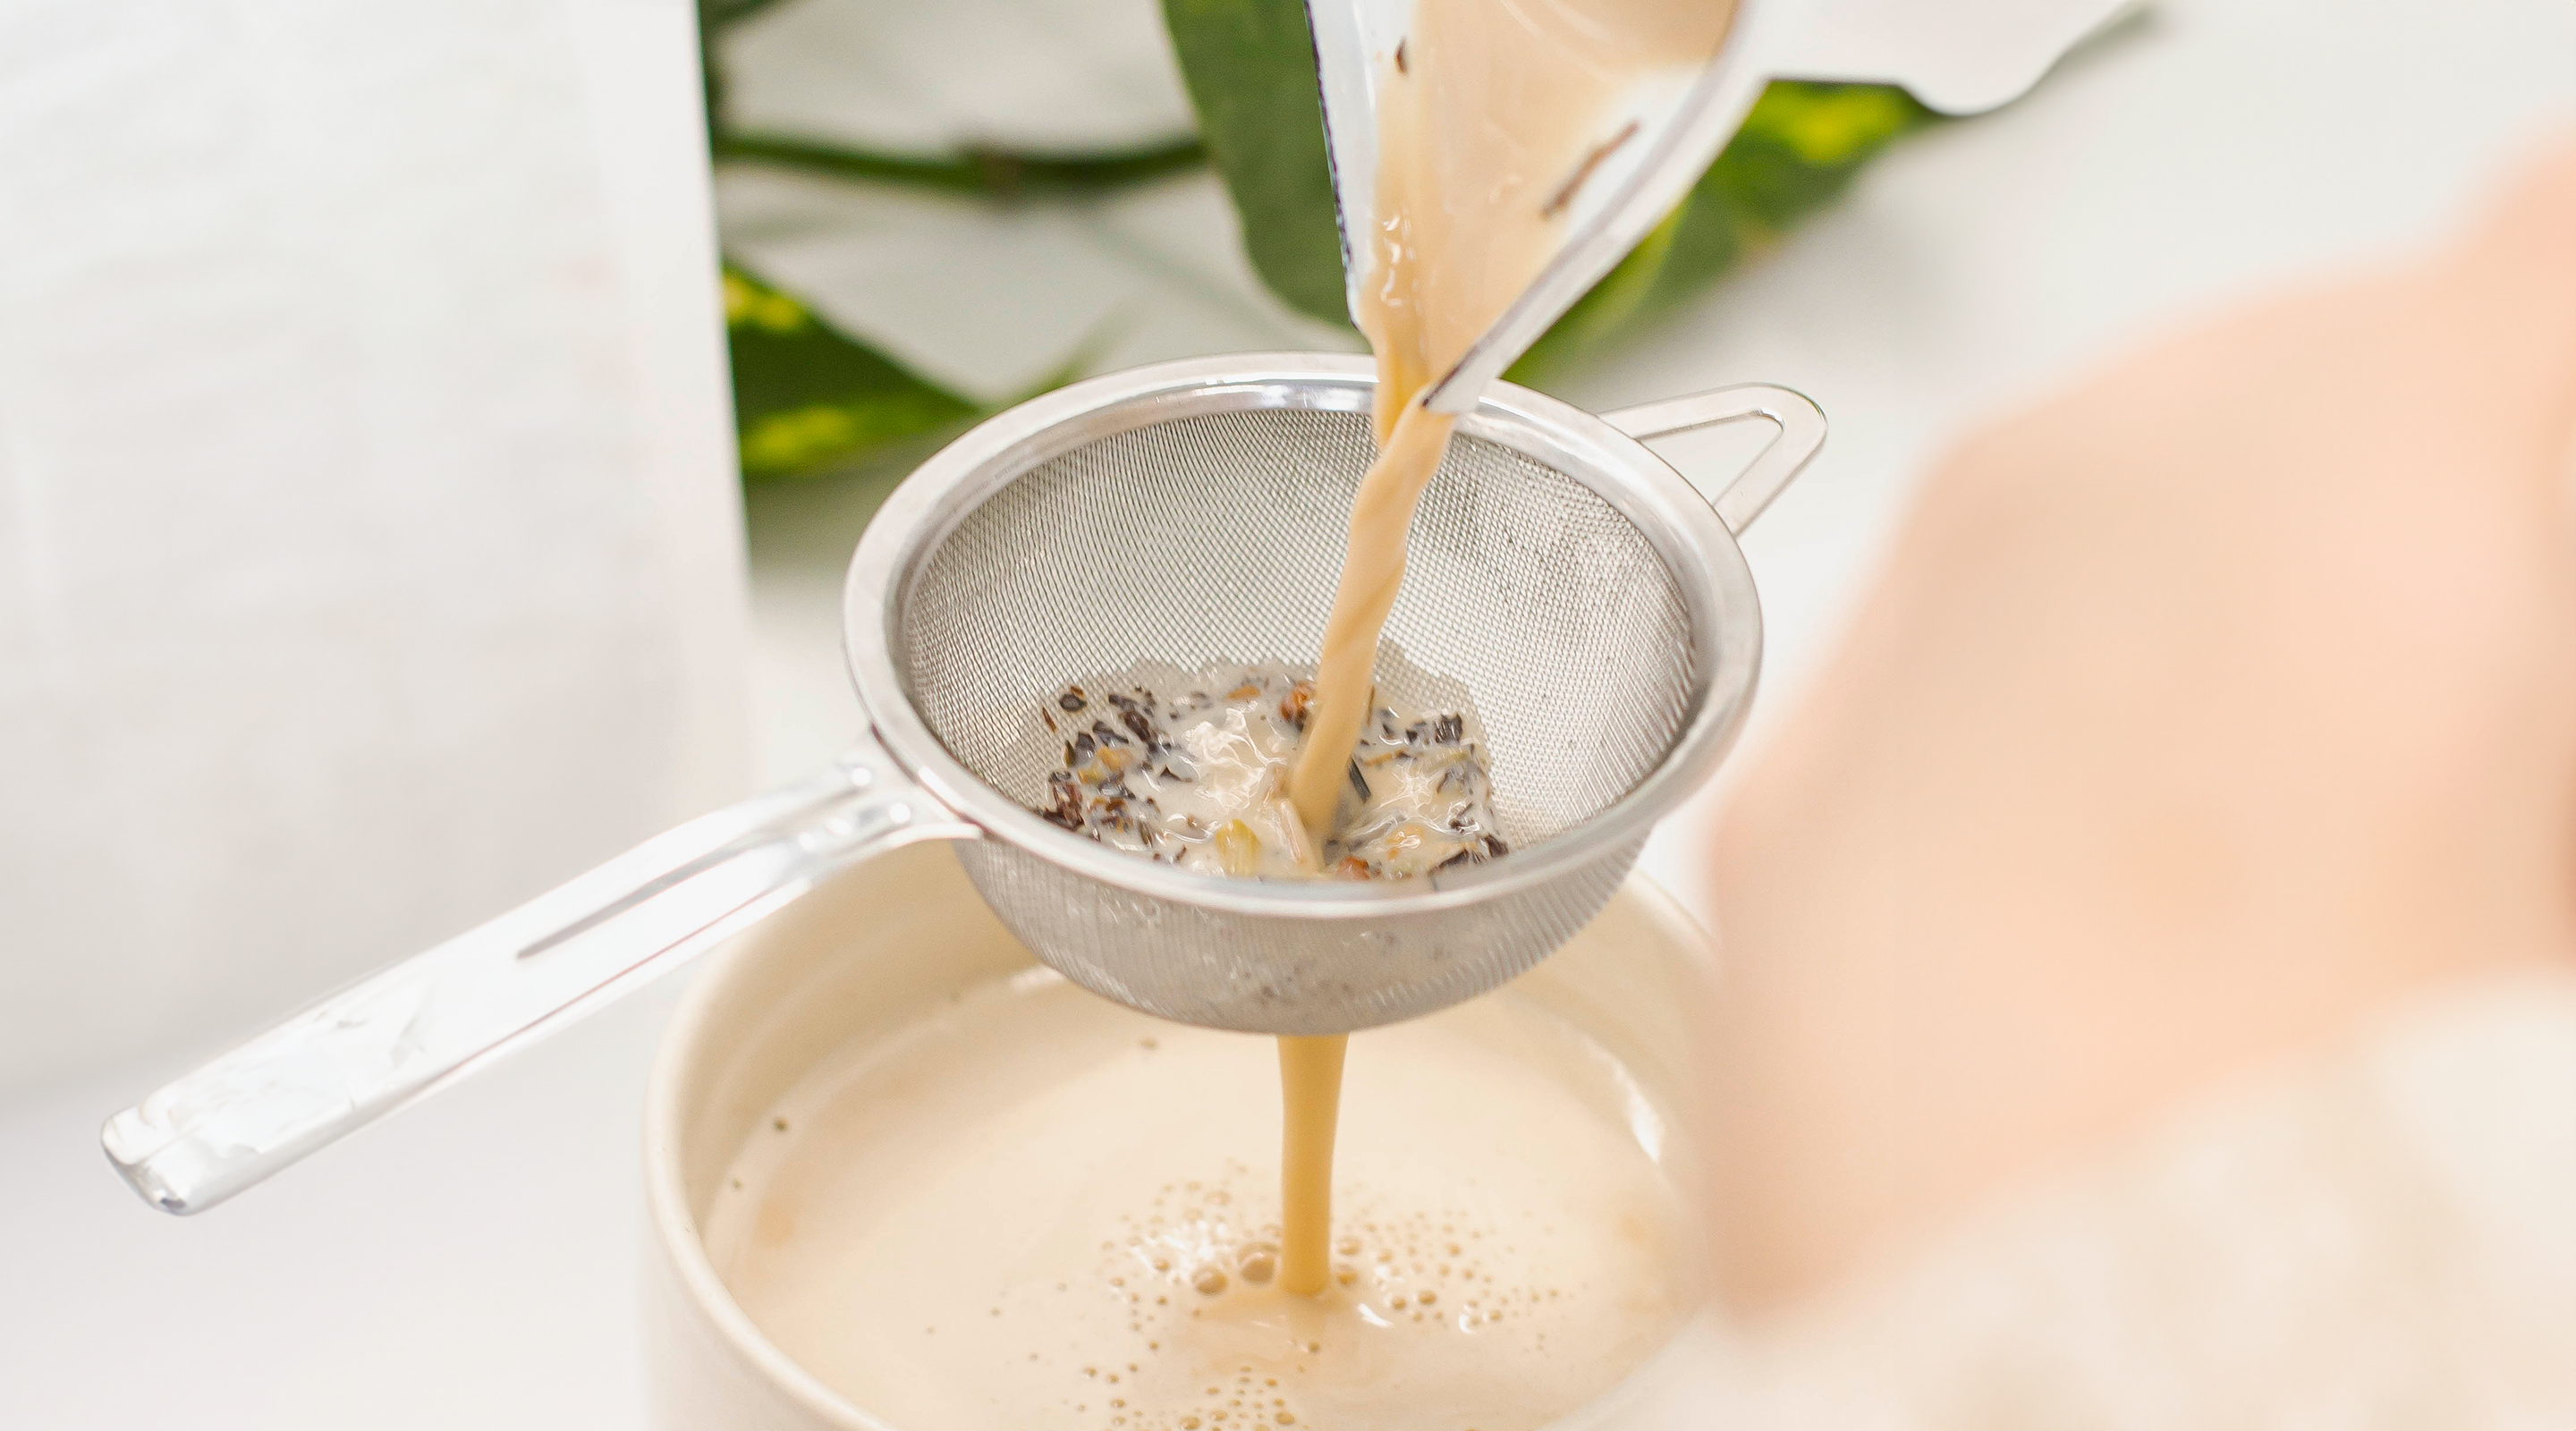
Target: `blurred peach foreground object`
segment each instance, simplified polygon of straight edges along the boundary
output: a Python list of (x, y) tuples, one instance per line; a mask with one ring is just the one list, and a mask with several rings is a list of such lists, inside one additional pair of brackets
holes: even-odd
[(0, 968), (0, 1089), (160, 1050), (182, 1057), (536, 891), (692, 811), (739, 794), (746, 774), (741, 549), (691, 12), (675, 0), (628, 6), (546, 3), (378, 8), (356, 24), (335, 5), (102, 7), (41, 3), (3, 23), (14, 87), (0, 120), (0, 761), (0, 905), (10, 916)]

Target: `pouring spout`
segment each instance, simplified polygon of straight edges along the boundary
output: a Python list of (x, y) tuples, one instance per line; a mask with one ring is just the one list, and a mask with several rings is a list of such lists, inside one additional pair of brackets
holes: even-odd
[[(1868, 80), (1902, 84), (1939, 109), (1962, 113), (1997, 106), (2027, 89), (2061, 54), (2138, 0), (1734, 0), (1558, 0), (1546, 6), (1507, 7), (1466, 0), (1308, 0), (1352, 316), (1385, 357), (1409, 279), (1404, 264), (1469, 271), (1465, 250), (1480, 246), (1482, 291), (1461, 295), (1453, 285), (1432, 308), (1461, 329), (1414, 338), (1426, 407), (1459, 414), (1660, 223), (1729, 142), (1772, 77)], [(1523, 148), (1509, 159), (1537, 161), (1508, 205), (1495, 205), (1495, 133), (1544, 131), (1552, 121), (1562, 130), (1563, 153)], [(1636, 44), (1567, 45), (1557, 54), (1550, 39), (1629, 34)], [(1451, 226), (1447, 246), (1422, 230), (1426, 219)], [(1530, 40), (1551, 22), (1561, 34)]]
[[(1521, 36), (1521, 53), (1484, 37), (1526, 18), (1466, 13), (1461, 0), (1308, 0), (1353, 318), (1384, 351), (1390, 255), (1407, 248), (1437, 250), (1419, 230), (1426, 216), (1455, 224), (1462, 241), (1493, 247), (1536, 244), (1538, 253), (1493, 257), (1484, 266), (1484, 292), (1438, 305), (1453, 320), (1470, 314), (1473, 328), (1428, 338), (1424, 402), (1437, 412), (1461, 412), (1677, 204), (1742, 122), (1767, 77), (1757, 58), (1790, 1), (1577, 0), (1544, 9), (1564, 12), (1566, 34), (1607, 33), (1614, 38), (1589, 54), (1554, 56), (1543, 37)], [(1505, 120), (1425, 111), (1514, 103), (1525, 110), (1535, 96), (1558, 105), (1563, 154), (1523, 148), (1503, 162), (1472, 149), (1498, 132), (1549, 129), (1519, 112)], [(1535, 161), (1502, 210), (1489, 189), (1466, 181), (1480, 167), (1501, 172)], [(1657, 30), (1643, 43), (1621, 43), (1620, 30)], [(1472, 48), (1436, 41), (1484, 31)]]

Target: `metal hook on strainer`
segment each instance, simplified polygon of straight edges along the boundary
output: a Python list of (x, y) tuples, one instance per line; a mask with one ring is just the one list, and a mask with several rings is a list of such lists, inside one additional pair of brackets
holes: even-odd
[[(953, 839), (973, 883), (1036, 956), (1084, 986), (1137, 1009), (1193, 1024), (1266, 1033), (1337, 1033), (1425, 1014), (1493, 987), (1546, 956), (1591, 919), (1629, 869), (1651, 825), (1708, 776), (1742, 722), (1759, 667), (1760, 620), (1751, 576), (1733, 538), (1822, 445), (1825, 422), (1811, 402), (1779, 387), (1735, 387), (1602, 416), (1498, 383), (1467, 416), (1414, 521), (1408, 574), (1385, 637), (1406, 658), (1386, 678), (1462, 685), (1482, 717), (1509, 858), (1398, 884), (1232, 880), (1120, 854), (1032, 814), (1053, 756), (1026, 728), (1032, 709), (1067, 676), (1156, 658), (1180, 666), (1312, 657), (1329, 611), (1352, 493), (1373, 452), (1366, 360), (1291, 353), (1171, 362), (1078, 383), (995, 416), (928, 460), (887, 502), (856, 548), (844, 602), (848, 659), (872, 732), (828, 771), (672, 830), (531, 903), (327, 998), (115, 1115), (102, 1134), (110, 1158), (145, 1199), (174, 1214), (198, 1211), (741, 930), (837, 870), (914, 840)], [(1709, 499), (1648, 450), (1640, 439), (1752, 417), (1781, 430), (1749, 468)]]

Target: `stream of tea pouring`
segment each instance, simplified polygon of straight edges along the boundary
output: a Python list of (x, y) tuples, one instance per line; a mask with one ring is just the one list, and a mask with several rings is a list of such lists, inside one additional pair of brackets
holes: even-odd
[(1400, 590), (1413, 504), (1440, 466), (1454, 418), (1661, 222), (1719, 152), (1771, 76), (1900, 78), (1951, 110), (1986, 109), (2024, 90), (2065, 46), (2100, 24), (2123, 0), (1932, 3), (1914, 0), (1537, 0), (1499, 6), (1480, 0), (1309, 0), (1351, 313), (1377, 356), (1376, 433), (1382, 453), (1357, 493), (1340, 584), (1318, 662), (1312, 723), (1288, 789), (1310, 845), (1322, 846), (1338, 808), (1344, 768), (1367, 712), (1379, 631)]
[[(1724, 140), (1769, 72), (1758, 37), (1781, 30), (1782, 0), (1743, 0), (1726, 57), (1670, 95), (1671, 130), (1631, 135), (1581, 186), (1564, 249), (1451, 370), (1428, 380), (1425, 405), (1457, 420), (1459, 437), (1422, 512), (1455, 538), (1437, 566), (1418, 566), (1388, 630), (1427, 668), (1459, 673), (1487, 721), (1497, 766), (1539, 767), (1579, 721), (1615, 755), (1594, 769), (1523, 788), (1509, 859), (1405, 888), (1269, 884), (1185, 874), (1069, 837), (1025, 809), (1045, 775), (1016, 752), (999, 723), (1073, 668), (1115, 669), (1146, 651), (1213, 661), (1313, 648), (1315, 573), (1341, 561), (1339, 522), (1300, 530), (1277, 519), (1302, 494), (1352, 481), (1373, 454), (1371, 377), (1362, 363), (1318, 355), (1251, 355), (1165, 364), (1076, 384), (998, 415), (932, 457), (889, 499), (855, 553), (845, 602), (848, 654), (869, 735), (827, 771), (678, 828), (499, 918), (330, 996), (108, 1119), (101, 1141), (118, 1172), (153, 1206), (180, 1215), (204, 1209), (737, 933), (833, 872), (902, 843), (950, 839), (987, 902), (1038, 957), (1098, 994), (1180, 1021), (1263, 1033), (1325, 1036), (1411, 1017), (1472, 997), (1541, 959), (1589, 919), (1625, 874), (1647, 829), (1712, 771), (1742, 720), (1759, 660), (1759, 607), (1734, 537), (1821, 445), (1822, 418), (1802, 397), (1769, 387), (1725, 389), (1600, 417), (1491, 380), (1646, 229)], [(1145, 554), (1147, 573), (1115, 608), (1060, 600), (1085, 584), (1055, 553), (1067, 534), (1123, 538), (1167, 515), (1178, 532), (1241, 532)], [(1729, 485), (1705, 498), (1636, 440), (1746, 418), (1771, 421), (1782, 435)], [(1368, 202), (1344, 157), (1366, 132), (1349, 96), (1394, 46), (1337, 64), (1332, 47), (1365, 32), (1360, 9), (1317, 4), (1314, 19), (1344, 203)], [(1487, 607), (1495, 590), (1556, 585), (1583, 599), (1526, 610), (1516, 626), (1450, 618)], [(1208, 616), (1204, 594), (1255, 570), (1280, 573), (1281, 587)]]
[[(1431, 412), (1459, 414), (1667, 216), (1735, 132), (1772, 78), (1895, 84), (1944, 115), (1980, 114), (2021, 96), (2072, 47), (2143, 4), (2141, 0), (1734, 0), (1710, 0), (1696, 7), (1725, 16), (1724, 49), (1701, 63), (1641, 72), (1602, 108), (1592, 124), (1594, 158), (1564, 191), (1559, 239), (1542, 268), (1444, 370), (1420, 374), (1423, 406)], [(1396, 61), (1416, 20), (1417, 0), (1308, 0), (1353, 319), (1367, 329), (1381, 254), (1369, 238), (1380, 230), (1378, 165), (1385, 125), (1402, 122), (1405, 107), (1391, 91), (1403, 78)], [(1692, 0), (1627, 0), (1642, 11), (1670, 16), (1693, 8)]]

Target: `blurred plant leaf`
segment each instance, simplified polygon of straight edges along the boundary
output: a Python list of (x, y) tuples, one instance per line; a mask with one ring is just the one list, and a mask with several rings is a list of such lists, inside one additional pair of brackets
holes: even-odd
[(999, 198), (1015, 198), (1034, 194), (1096, 192), (1154, 180), (1201, 166), (1207, 157), (1195, 135), (1125, 149), (1095, 152), (1022, 151), (983, 146), (950, 155), (888, 153), (806, 136), (746, 131), (733, 126), (727, 116), (722, 30), (771, 7), (777, 0), (697, 0), (699, 45), (710, 156), (716, 162), (749, 162), (839, 178)]
[(1207, 155), (1197, 139), (1185, 138), (1128, 150), (1055, 154), (979, 148), (947, 157), (887, 154), (801, 137), (741, 131), (718, 125), (710, 131), (711, 156), (718, 162), (753, 162), (829, 176), (995, 198), (1013, 198), (1051, 193), (1094, 192), (1155, 180), (1202, 165)]
[(711, 136), (722, 127), (725, 98), (724, 77), (720, 61), (719, 31), (770, 6), (776, 0), (696, 0), (696, 9), (704, 118)]
[(745, 480), (814, 475), (847, 464), (886, 444), (958, 425), (981, 411), (974, 402), (925, 380), (869, 346), (833, 328), (800, 301), (729, 261), (723, 276), (740, 463)]
[(697, 10), (701, 32), (705, 34), (743, 19), (772, 4), (775, 0), (697, 0)]
[(1300, 312), (1338, 324), (1348, 324), (1343, 265), (1312, 41), (1302, 0), (1163, 0), (1164, 15), (1206, 145), (1237, 210), (1246, 253), (1265, 284)]
[[(860, 180), (1007, 198), (1090, 192), (1150, 180), (1212, 159), (1235, 207), (1246, 252), (1262, 281), (1293, 308), (1337, 324), (1348, 324), (1341, 252), (1311, 39), (1302, 0), (1161, 0), (1204, 137), (1116, 153), (1059, 155), (979, 151), (939, 158), (877, 154), (803, 137), (734, 133), (723, 124), (713, 31), (758, 10), (770, 0), (699, 0), (709, 60), (710, 141), (714, 156)], [(1898, 88), (1778, 81), (1759, 99), (1733, 142), (1650, 237), (1605, 277), (1510, 372), (1515, 381), (1539, 382), (1662, 315), (1831, 200), (1889, 143), (1937, 118)], [(820, 475), (909, 438), (932, 436), (978, 416), (984, 409), (831, 326), (795, 297), (729, 261), (724, 276), (741, 463), (746, 480)], [(1042, 388), (1079, 376), (1091, 360), (1079, 351)]]
[[(1894, 139), (1936, 117), (1900, 89), (1886, 86), (1775, 82), (1756, 103), (1739, 134), (1662, 226), (1572, 309), (1512, 371), (1523, 382), (1592, 352), (1661, 312), (1838, 195), (1857, 171)], [(1247, 254), (1264, 281), (1294, 308), (1335, 322), (1349, 322), (1312, 42), (1302, 0), (1163, 0), (1165, 16), (1210, 153), (1239, 214)]]
[(1767, 88), (1730, 144), (1665, 220), (1556, 324), (1507, 374), (1514, 382), (1537, 383), (1657, 317), (1840, 195), (1860, 170), (1897, 138), (1936, 122), (1938, 116), (1900, 89), (1891, 86), (1777, 81)]

